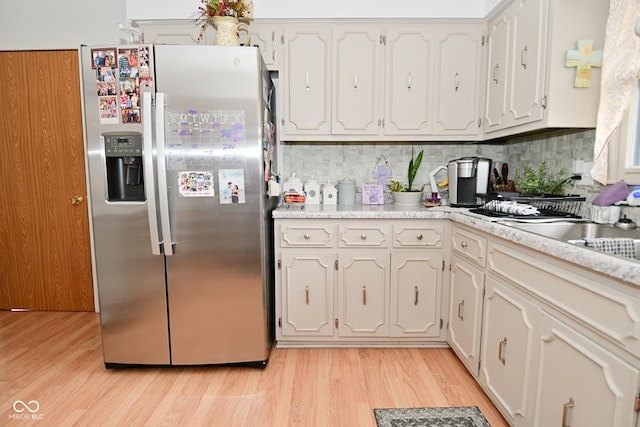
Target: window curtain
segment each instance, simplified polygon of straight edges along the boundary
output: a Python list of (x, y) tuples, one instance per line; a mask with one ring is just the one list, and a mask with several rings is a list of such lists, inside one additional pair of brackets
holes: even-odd
[(607, 184), (608, 147), (613, 135), (620, 125), (637, 89), (640, 76), (640, 38), (634, 31), (640, 17), (640, 0), (610, 0), (610, 6), (605, 35), (605, 43), (603, 51), (603, 60), (601, 88), (594, 147), (594, 165), (591, 171), (592, 177), (602, 184)]

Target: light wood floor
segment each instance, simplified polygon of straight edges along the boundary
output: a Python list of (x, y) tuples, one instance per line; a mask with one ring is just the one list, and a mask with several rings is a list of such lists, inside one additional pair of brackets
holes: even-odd
[[(171, 367), (106, 370), (102, 360), (98, 314), (77, 312), (0, 312), (0, 425), (24, 425), (27, 421), (15, 417), (39, 417), (34, 426), (375, 426), (373, 407), (478, 406), (493, 427), (508, 425), (450, 349), (274, 349), (266, 369), (244, 367)], [(14, 402), (35, 400), (40, 406), (34, 414), (14, 410)], [(18, 410), (25, 409), (21, 403), (15, 403)]]

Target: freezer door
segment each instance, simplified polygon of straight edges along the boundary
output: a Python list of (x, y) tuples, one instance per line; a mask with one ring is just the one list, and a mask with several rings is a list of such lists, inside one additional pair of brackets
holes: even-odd
[[(150, 230), (158, 226), (149, 224), (148, 216), (149, 193), (141, 200), (109, 201), (108, 187), (107, 160), (105, 152), (105, 137), (116, 135), (128, 146), (130, 137), (137, 141), (143, 137), (142, 123), (121, 123), (120, 119), (108, 117), (106, 121), (102, 106), (121, 92), (104, 97), (99, 90), (105, 84), (100, 79), (101, 67), (95, 66), (95, 57), (99, 55), (115, 56), (119, 50), (111, 46), (106, 48), (94, 47), (83, 47), (81, 51), (89, 190), (92, 235), (99, 301), (104, 359), (106, 364), (145, 364), (162, 365), (170, 363), (168, 328), (164, 267), (164, 256), (152, 254)], [(116, 79), (113, 83), (114, 90), (122, 91), (125, 86), (137, 87), (132, 78), (122, 79), (116, 74)], [(122, 187), (132, 184), (131, 176), (123, 181)], [(137, 46), (136, 50), (149, 51), (150, 47)], [(145, 192), (152, 191), (153, 185), (145, 185)], [(142, 167), (146, 171), (154, 166), (146, 163)], [(141, 172), (137, 169), (129, 172)], [(146, 184), (152, 184), (148, 178)]]
[(208, 46), (155, 46), (156, 82), (159, 98), (164, 100), (166, 178), (173, 252), (167, 258), (168, 298), (172, 363), (177, 365), (198, 364), (216, 364), (267, 361), (270, 345), (267, 329), (268, 294), (265, 254), (270, 215), (265, 206), (265, 189), (263, 161), (263, 101), (265, 93), (258, 49)]

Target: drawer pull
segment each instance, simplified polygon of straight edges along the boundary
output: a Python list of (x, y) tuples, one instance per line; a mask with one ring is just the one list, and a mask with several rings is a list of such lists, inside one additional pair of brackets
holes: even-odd
[(414, 305), (418, 306), (419, 297), (419, 293), (418, 286), (415, 286), (414, 289), (415, 296), (414, 301)]
[(306, 305), (309, 305), (309, 286), (306, 286), (305, 291), (305, 295)]
[(461, 243), (461, 247), (463, 248), (467, 248), (469, 245), (466, 241), (462, 241)]
[(458, 316), (461, 321), (464, 321), (464, 305), (465, 301), (463, 300), (459, 303), (458, 308)]
[(459, 90), (460, 84), (459, 73), (456, 72), (455, 77), (455, 91), (457, 92)]
[(305, 240), (309, 240), (311, 237), (309, 233), (305, 233), (303, 237), (304, 237)]
[(420, 233), (416, 236), (417, 240), (421, 240), (423, 239), (423, 235)]
[(367, 239), (367, 235), (365, 234), (361, 234), (360, 238), (362, 239), (360, 240), (365, 240)]
[(507, 343), (507, 339), (505, 336), (501, 342), (500, 340), (499, 346), (498, 357), (499, 359), (502, 363), (504, 366), (506, 363), (506, 355), (505, 357)]
[(564, 403), (563, 408), (562, 427), (570, 427), (570, 420), (569, 422), (571, 408), (572, 410), (575, 406), (575, 402), (573, 398), (570, 398), (568, 403)]
[(362, 294), (363, 300), (362, 304), (365, 305), (366, 305), (367, 297), (366, 286), (363, 286), (362, 289)]
[(306, 74), (306, 90), (309, 91), (310, 91), (310, 75), (308, 71)]

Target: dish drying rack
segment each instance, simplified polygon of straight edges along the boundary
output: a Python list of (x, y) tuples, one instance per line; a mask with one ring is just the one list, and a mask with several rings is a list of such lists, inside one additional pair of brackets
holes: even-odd
[(490, 216), (503, 216), (512, 217), (515, 215), (503, 212), (498, 209), (498, 204), (487, 203), (493, 201), (510, 201), (525, 205), (529, 205), (539, 210), (539, 214), (535, 217), (549, 217), (582, 218), (579, 214), (583, 204), (586, 199), (584, 196), (575, 195), (559, 196), (523, 196), (518, 193), (506, 194), (496, 193), (485, 196), (485, 204), (479, 208), (475, 210)]

